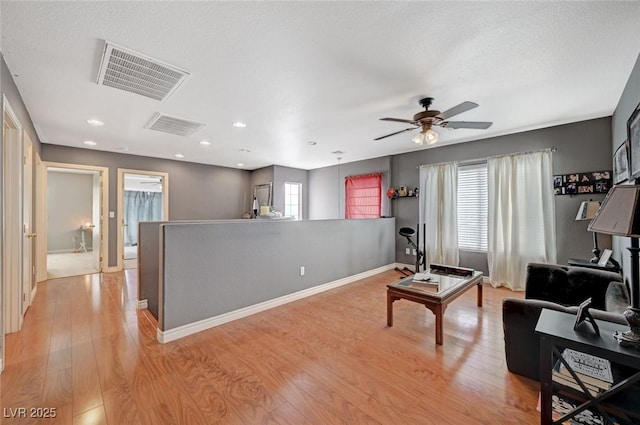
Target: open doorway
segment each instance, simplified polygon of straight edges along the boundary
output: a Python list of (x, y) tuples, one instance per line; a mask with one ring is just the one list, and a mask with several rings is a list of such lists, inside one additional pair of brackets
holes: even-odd
[(106, 215), (105, 185), (108, 172), (107, 168), (68, 164), (46, 163), (43, 181), (43, 191), (38, 196), (43, 198), (46, 227), (45, 237), (41, 249), (45, 249), (45, 256), (36, 255), (36, 258), (46, 258), (47, 279), (102, 272), (104, 264), (107, 226)]
[(168, 173), (119, 169), (118, 174), (119, 201), (118, 206), (118, 222), (121, 227), (118, 232), (118, 262), (119, 268), (136, 268), (138, 263), (138, 226), (140, 222), (151, 221), (163, 221), (168, 220)]

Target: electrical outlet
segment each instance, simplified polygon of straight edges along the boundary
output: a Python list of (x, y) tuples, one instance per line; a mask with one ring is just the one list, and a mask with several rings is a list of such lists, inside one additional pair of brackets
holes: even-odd
[(412, 254), (411, 253), (410, 248), (406, 248), (405, 253), (408, 255)]
[(417, 254), (417, 250), (415, 249), (413, 249), (413, 256), (416, 256)]
[(300, 276), (304, 276), (305, 274), (305, 268), (306, 267), (302, 266), (300, 268)]

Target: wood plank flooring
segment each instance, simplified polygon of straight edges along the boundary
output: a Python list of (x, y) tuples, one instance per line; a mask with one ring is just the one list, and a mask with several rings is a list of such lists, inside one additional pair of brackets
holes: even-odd
[[(37, 296), (26, 317), (23, 331), (6, 337), (6, 367), (0, 378), (3, 424), (85, 425), (228, 424), (248, 425), (411, 424), (539, 424), (537, 383), (509, 373), (505, 366), (501, 310), (502, 298), (520, 295), (485, 285), (483, 308), (476, 307), (476, 290), (469, 291), (449, 306), (444, 317), (444, 346), (436, 346), (434, 339), (435, 316), (421, 305), (402, 300), (394, 304), (394, 327), (386, 327), (386, 284), (400, 279), (399, 273), (391, 271), (166, 344), (156, 343), (156, 322), (146, 310), (136, 311), (136, 269), (118, 273), (54, 279), (39, 285)], [(10, 417), (20, 407), (29, 408), (55, 408), (56, 418)]]

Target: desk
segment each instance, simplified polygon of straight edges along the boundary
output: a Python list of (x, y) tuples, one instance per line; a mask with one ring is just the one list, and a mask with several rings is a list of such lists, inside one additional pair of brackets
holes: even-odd
[[(596, 409), (602, 414), (603, 410), (602, 404), (606, 405), (606, 400), (629, 387), (640, 380), (640, 350), (629, 348), (621, 347), (613, 337), (614, 331), (625, 331), (627, 327), (609, 322), (597, 320), (601, 335), (597, 335), (589, 328), (574, 332), (575, 315), (551, 310), (543, 309), (536, 327), (536, 332), (540, 337), (541, 425), (559, 424), (587, 408)], [(609, 360), (613, 364), (618, 364), (633, 368), (636, 372), (616, 383), (608, 390), (594, 397), (584, 396), (588, 400), (556, 422), (552, 421), (552, 397), (553, 391), (552, 370), (556, 358), (560, 356), (563, 348), (569, 348)], [(640, 418), (640, 410), (636, 404), (633, 408), (634, 417)]]
[(85, 233), (85, 231), (92, 231), (95, 226), (90, 224), (85, 224), (80, 226), (81, 236), (80, 250), (82, 250), (82, 252), (88, 252), (86, 244)]
[(596, 263), (589, 262), (591, 260), (577, 259), (568, 259), (568, 265), (572, 266), (576, 266), (589, 268), (594, 269), (619, 273), (620, 272), (620, 268), (610, 262), (605, 266), (601, 266)]

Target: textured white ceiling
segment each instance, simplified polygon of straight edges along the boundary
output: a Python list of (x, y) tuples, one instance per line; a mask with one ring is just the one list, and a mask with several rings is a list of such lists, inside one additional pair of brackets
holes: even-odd
[[(382, 117), (410, 118), (421, 109), (416, 101), (427, 94), (435, 98), (433, 108), (443, 111), (467, 99), (481, 106), (454, 119), (495, 122), (489, 130), (440, 130), (438, 146), (611, 115), (640, 51), (640, 2), (165, 2), (1, 2), (2, 51), (43, 142), (78, 147), (88, 138), (99, 143), (94, 149), (174, 159), (174, 153), (182, 153), (187, 161), (250, 169), (273, 164), (309, 169), (338, 163), (332, 151), (341, 150), (344, 162), (421, 149), (411, 142), (411, 131), (376, 142), (375, 138), (407, 127), (403, 124), (377, 120)], [(161, 102), (96, 84), (96, 77), (105, 39), (190, 71), (192, 75), (168, 100)], [(144, 128), (156, 111), (208, 124), (188, 138), (160, 133)], [(104, 127), (92, 128), (85, 121), (94, 117), (106, 122)], [(232, 121), (245, 121), (247, 129), (231, 127)], [(212, 142), (207, 148), (199, 144), (202, 139)]]

